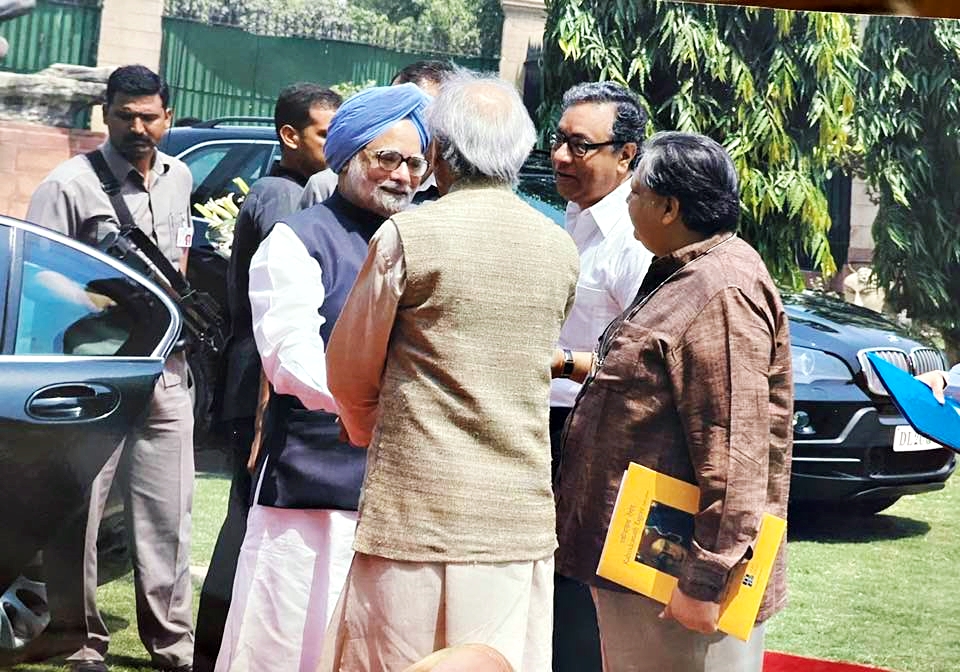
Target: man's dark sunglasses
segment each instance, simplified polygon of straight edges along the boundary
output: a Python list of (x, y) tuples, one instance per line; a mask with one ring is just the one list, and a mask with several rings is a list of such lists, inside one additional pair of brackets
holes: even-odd
[(429, 168), (430, 164), (429, 160), (422, 156), (415, 155), (405, 156), (396, 150), (385, 149), (376, 151), (375, 150), (374, 155), (377, 159), (379, 166), (383, 169), (391, 172), (399, 168), (402, 163), (406, 163), (408, 167), (410, 174), (415, 177), (420, 177), (424, 175)]
[(590, 151), (603, 147), (612, 145), (621, 144), (621, 142), (615, 139), (604, 142), (594, 143), (588, 142), (581, 138), (575, 137), (570, 137), (559, 131), (556, 131), (550, 135), (550, 145), (552, 150), (556, 151), (564, 144), (566, 144), (574, 156), (582, 158)]

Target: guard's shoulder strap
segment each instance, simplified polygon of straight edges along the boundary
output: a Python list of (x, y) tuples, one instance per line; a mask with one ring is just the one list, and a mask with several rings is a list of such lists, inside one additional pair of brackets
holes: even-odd
[(102, 188), (109, 198), (118, 220), (121, 235), (132, 241), (162, 275), (174, 290), (182, 297), (192, 291), (182, 275), (160, 251), (155, 244), (135, 223), (132, 215), (121, 194), (121, 185), (109, 167), (101, 151), (97, 149), (85, 154), (98, 177)]
[(103, 190), (109, 198), (114, 209), (121, 231), (136, 227), (133, 217), (121, 195), (121, 185), (109, 167), (100, 149), (96, 149), (87, 153), (86, 156), (97, 176)]

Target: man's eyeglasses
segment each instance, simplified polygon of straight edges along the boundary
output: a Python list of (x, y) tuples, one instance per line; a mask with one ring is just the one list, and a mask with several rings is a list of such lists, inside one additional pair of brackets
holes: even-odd
[(566, 144), (574, 156), (582, 158), (590, 151), (603, 147), (622, 143), (615, 139), (604, 142), (594, 143), (588, 142), (581, 138), (577, 137), (570, 137), (559, 131), (556, 131), (550, 135), (550, 145), (552, 150), (557, 151), (564, 144)]
[(429, 168), (430, 164), (429, 160), (422, 156), (416, 155), (406, 156), (402, 155), (399, 151), (390, 149), (384, 149), (373, 152), (376, 158), (380, 167), (384, 170), (392, 172), (400, 167), (401, 163), (406, 163), (411, 175), (417, 177), (421, 177), (426, 173)]

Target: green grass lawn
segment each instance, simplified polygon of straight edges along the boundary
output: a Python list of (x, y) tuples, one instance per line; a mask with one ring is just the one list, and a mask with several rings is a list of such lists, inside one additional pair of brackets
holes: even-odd
[(893, 507), (876, 516), (861, 519), (832, 517), (807, 520), (791, 520), (788, 533), (789, 607), (769, 623), (767, 648), (792, 653), (871, 664), (902, 672), (948, 672), (960, 670), (960, 581), (952, 560), (960, 560), (960, 482), (955, 476), (942, 491), (903, 498)]
[[(157, 672), (149, 663), (149, 658), (139, 639), (136, 624), (132, 572), (123, 577), (100, 587), (98, 591), (98, 603), (111, 634), (111, 640), (107, 660), (112, 672)], [(220, 526), (226, 511), (229, 488), (229, 479), (219, 474), (202, 472), (197, 474), (193, 514), (193, 535), (191, 553), (191, 566), (206, 566), (209, 562)], [(63, 659), (54, 659), (44, 664), (24, 664), (13, 667), (14, 672), (58, 672), (64, 669)], [(195, 582), (193, 607), (195, 616), (199, 601), (199, 585)]]
[[(791, 603), (768, 626), (767, 648), (791, 653), (871, 664), (902, 672), (951, 672), (960, 670), (960, 582), (951, 562), (955, 559), (960, 563), (960, 480), (953, 478), (941, 492), (905, 498), (884, 513), (868, 518), (823, 517), (816, 519), (790, 521), (788, 556)], [(100, 588), (98, 599), (113, 633), (108, 660), (114, 672), (146, 672), (152, 669), (136, 632), (132, 579), (129, 575)], [(197, 478), (194, 512), (193, 565), (207, 565), (226, 505), (229, 482), (218, 474), (200, 473)], [(52, 664), (16, 666), (15, 671), (52, 672), (63, 667), (54, 660)]]

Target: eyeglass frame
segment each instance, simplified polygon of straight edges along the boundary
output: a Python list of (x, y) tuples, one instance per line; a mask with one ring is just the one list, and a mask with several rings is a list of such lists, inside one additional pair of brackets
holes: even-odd
[[(376, 159), (379, 167), (384, 170), (392, 172), (400, 167), (401, 164), (406, 163), (410, 175), (414, 177), (422, 177), (429, 171), (431, 163), (429, 159), (421, 155), (415, 154), (406, 156), (396, 149), (385, 148), (378, 150), (369, 150)], [(385, 165), (382, 155), (389, 152), (397, 155), (400, 157), (395, 166)], [(417, 159), (423, 162), (424, 169), (418, 173), (410, 164), (410, 159)]]
[[(572, 155), (578, 158), (582, 158), (586, 156), (588, 152), (607, 146), (622, 144), (626, 144), (625, 141), (614, 138), (608, 141), (595, 143), (587, 142), (579, 138), (574, 138), (565, 134), (561, 131), (557, 130), (550, 134), (550, 146), (552, 151), (557, 151), (562, 145), (566, 144)], [(570, 141), (575, 141), (576, 147), (583, 148), (579, 151)], [(559, 138), (563, 138), (562, 142)]]

